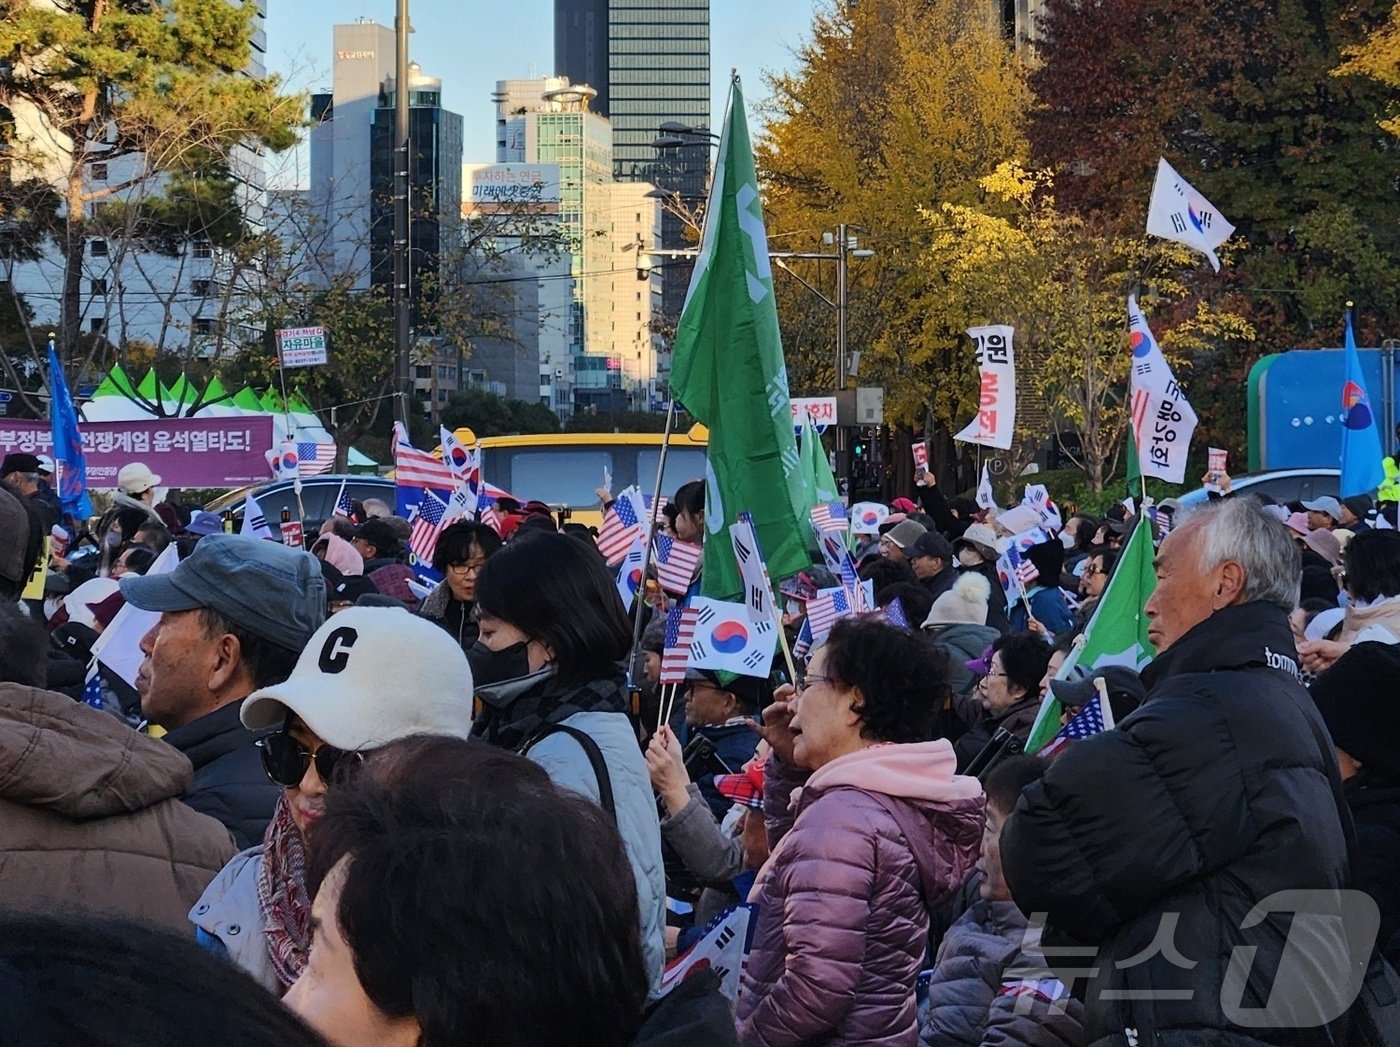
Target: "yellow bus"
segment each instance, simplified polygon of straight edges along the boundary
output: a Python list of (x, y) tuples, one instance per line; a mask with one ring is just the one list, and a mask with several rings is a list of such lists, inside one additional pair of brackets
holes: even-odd
[[(605, 469), (610, 475), (614, 494), (634, 483), (649, 495), (653, 491), (663, 438), (659, 433), (550, 434), (485, 437), (478, 439), (483, 480), (525, 501), (537, 499), (566, 512), (570, 520), (593, 526), (602, 524), (596, 489), (602, 485)], [(706, 446), (704, 430), (698, 426), (689, 434), (672, 434), (661, 491), (668, 499), (682, 483), (705, 477)]]

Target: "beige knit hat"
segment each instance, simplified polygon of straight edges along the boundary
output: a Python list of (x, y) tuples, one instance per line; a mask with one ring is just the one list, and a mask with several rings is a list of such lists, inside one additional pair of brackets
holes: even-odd
[(954, 624), (986, 625), (990, 593), (990, 584), (986, 578), (975, 572), (968, 571), (961, 574), (951, 589), (937, 598), (923, 624), (923, 628)]

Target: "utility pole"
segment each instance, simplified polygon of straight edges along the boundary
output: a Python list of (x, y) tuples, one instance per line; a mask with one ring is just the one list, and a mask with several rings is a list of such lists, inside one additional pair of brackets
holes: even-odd
[(395, 340), (395, 389), (398, 394), (397, 416), (407, 430), (412, 388), (410, 353), (410, 181), (409, 176), (410, 150), (409, 63), (408, 37), (410, 30), (407, 0), (397, 0), (395, 27), (396, 49), (395, 94), (395, 122), (393, 155), (394, 177), (393, 303)]
[[(836, 308), (837, 320), (835, 374), (835, 386), (839, 402), (840, 395), (847, 387), (847, 316), (848, 294), (848, 260), (849, 238), (846, 223), (838, 224), (836, 257), (837, 267)], [(845, 480), (848, 491), (854, 490), (849, 451), (849, 435), (847, 426), (840, 424), (839, 417), (834, 436), (836, 467), (835, 473), (838, 481)], [(841, 407), (838, 401), (838, 416)]]

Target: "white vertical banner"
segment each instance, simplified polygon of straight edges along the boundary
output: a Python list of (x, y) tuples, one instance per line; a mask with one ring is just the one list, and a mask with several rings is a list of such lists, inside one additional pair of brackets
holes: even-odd
[(1142, 475), (1159, 478), (1172, 483), (1184, 483), (1190, 441), (1198, 421), (1140, 310), (1135, 295), (1128, 297), (1129, 334), (1132, 357), (1130, 379), (1132, 413), (1131, 420)]
[(978, 411), (971, 423), (955, 435), (954, 439), (1005, 450), (1010, 448), (1013, 440), (1016, 406), (1014, 354), (1012, 345), (1014, 330), (1011, 325), (988, 325), (966, 329), (975, 344), (980, 377)]

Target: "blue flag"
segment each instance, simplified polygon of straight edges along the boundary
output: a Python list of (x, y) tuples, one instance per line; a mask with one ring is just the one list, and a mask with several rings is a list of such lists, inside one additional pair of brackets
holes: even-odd
[(58, 493), (63, 514), (83, 521), (92, 514), (93, 508), (86, 492), (86, 466), (75, 407), (53, 344), (51, 339), (48, 350), (49, 374), (50, 416), (54, 458), (59, 488)]
[(1383, 454), (1375, 417), (1365, 385), (1353, 331), (1351, 313), (1349, 309), (1345, 318), (1345, 376), (1341, 400), (1341, 418), (1342, 424), (1340, 496), (1344, 498), (1362, 494), (1370, 494), (1384, 479)]

